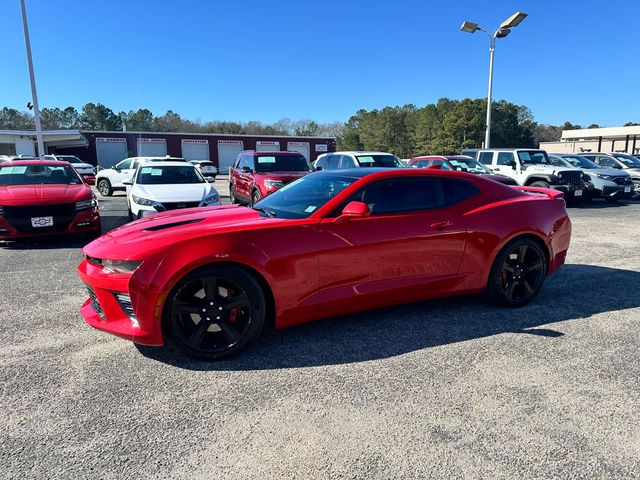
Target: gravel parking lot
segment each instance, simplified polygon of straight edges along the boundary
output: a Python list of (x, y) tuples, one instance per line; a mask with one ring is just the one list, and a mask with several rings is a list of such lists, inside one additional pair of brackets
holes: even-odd
[[(259, 344), (235, 358), (217, 363), (196, 363), (164, 349), (143, 348), (89, 328), (78, 313), (86, 294), (75, 272), (83, 243), (73, 240), (0, 244), (0, 373), (3, 391), (0, 400), (0, 477), (6, 478), (485, 478), (639, 478), (640, 469), (640, 203), (607, 204), (595, 201), (591, 207), (570, 209), (574, 232), (567, 265), (547, 282), (536, 302), (517, 311), (495, 308), (474, 297), (427, 302), (330, 319), (269, 334)], [(123, 194), (100, 200), (105, 231), (127, 220)], [(221, 178), (215, 185), (226, 195), (226, 181)]]

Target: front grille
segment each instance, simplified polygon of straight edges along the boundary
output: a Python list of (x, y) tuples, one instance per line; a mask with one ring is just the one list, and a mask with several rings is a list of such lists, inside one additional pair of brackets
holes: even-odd
[(581, 172), (570, 172), (572, 171), (566, 172), (560, 172), (558, 175), (562, 185), (580, 185), (584, 183)]
[(172, 210), (184, 208), (189, 208), (198, 207), (200, 203), (201, 202), (173, 202), (171, 203), (163, 203), (162, 205), (164, 206), (165, 210)]
[(619, 177), (614, 177), (613, 180), (616, 184), (621, 185), (632, 185), (633, 183), (633, 181), (629, 178), (631, 177), (617, 176)]
[(90, 287), (86, 287), (91, 300), (91, 304), (92, 308), (96, 311), (102, 320), (106, 320), (106, 318), (101, 306), (96, 295), (94, 290)]
[[(75, 203), (69, 204), (50, 205), (34, 206), (4, 206), (4, 216), (7, 221), (15, 227), (18, 231), (27, 233), (32, 232), (53, 232), (66, 230), (73, 219), (75, 215)], [(36, 217), (45, 217), (48, 216), (53, 217), (53, 227), (33, 227), (31, 223), (31, 218)]]

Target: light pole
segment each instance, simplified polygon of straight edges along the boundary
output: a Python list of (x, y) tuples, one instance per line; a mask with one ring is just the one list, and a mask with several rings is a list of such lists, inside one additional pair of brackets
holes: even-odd
[(43, 138), (37, 94), (31, 50), (29, 33), (26, 13), (25, 0), (21, 0), (21, 4), (22, 16), (25, 40), (29, 71), (32, 95), (32, 99), (36, 131), (38, 150), (38, 158), (43, 159), (45, 154)]
[(488, 88), (487, 105), (486, 126), (484, 148), (490, 148), (491, 117), (492, 90), (494, 57), (495, 45), (496, 39), (506, 37), (511, 32), (511, 28), (516, 27), (527, 17), (527, 14), (522, 12), (515, 12), (512, 16), (505, 20), (493, 34), (483, 29), (476, 23), (468, 21), (464, 21), (460, 29), (465, 32), (469, 33), (473, 33), (479, 30), (487, 34), (490, 39), (490, 54), (489, 77)]

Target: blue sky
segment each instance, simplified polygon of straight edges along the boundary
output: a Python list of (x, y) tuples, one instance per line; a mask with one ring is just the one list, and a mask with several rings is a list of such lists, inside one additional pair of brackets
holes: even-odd
[[(33, 52), (41, 106), (80, 107), (88, 101), (102, 102), (117, 112), (146, 107), (159, 115), (170, 109), (192, 120), (274, 121), (282, 117), (314, 119), (321, 122), (344, 121), (359, 108), (369, 109), (411, 103), (420, 106), (444, 98), (486, 97), (488, 69), (488, 38), (480, 32), (471, 35), (458, 30), (465, 18), (492, 30), (517, 9), (530, 15), (507, 39), (497, 41), (493, 97), (529, 106), (539, 122), (614, 125), (640, 120), (640, 35), (636, 26), (640, 16), (640, 1), (551, 0), (361, 1), (288, 1), (102, 0), (27, 0)], [(0, 3), (3, 31), (0, 52), (3, 66), (0, 78), (0, 105), (23, 109), (30, 96), (19, 0), (7, 0)]]

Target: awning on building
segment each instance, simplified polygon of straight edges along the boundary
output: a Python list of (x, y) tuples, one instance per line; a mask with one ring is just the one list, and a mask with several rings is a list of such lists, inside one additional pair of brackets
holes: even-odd
[[(79, 130), (50, 130), (48, 131), (43, 131), (43, 139), (45, 146), (66, 147), (85, 147), (89, 145), (87, 140)], [(27, 137), (35, 142), (37, 136), (35, 131), (5, 130), (0, 130), (0, 135), (7, 135), (16, 137)]]

